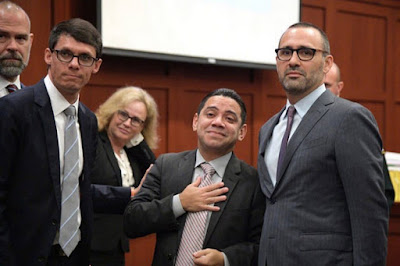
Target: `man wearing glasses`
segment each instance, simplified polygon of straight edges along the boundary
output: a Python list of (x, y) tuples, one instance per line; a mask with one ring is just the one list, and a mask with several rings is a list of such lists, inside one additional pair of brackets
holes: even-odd
[(109, 202), (99, 199), (108, 198), (121, 203), (121, 212), (130, 198), (131, 188), (113, 188), (90, 185), (89, 178), (96, 151), (97, 129), (97, 122), (93, 113), (79, 101), (79, 92), (89, 82), (91, 75), (99, 71), (101, 63), (102, 40), (99, 33), (89, 22), (79, 19), (73, 19), (57, 24), (50, 33), (49, 46), (45, 51), (44, 59), (48, 66), (48, 75), (35, 85), (0, 99), (0, 265), (89, 265), (88, 259), (93, 210), (93, 206), (98, 210), (107, 208)]
[(335, 96), (325, 88), (323, 81), (333, 62), (328, 39), (325, 33), (314, 25), (306, 23), (298, 23), (291, 26), (285, 31), (280, 40), (276, 58), (278, 75), (287, 97), (286, 106), (260, 129), (259, 142), (258, 171), (263, 192), (267, 198), (266, 209), (259, 253), (259, 265), (385, 265), (387, 245), (388, 209), (384, 191), (384, 182), (382, 169), (381, 140), (376, 122), (372, 114), (365, 108), (360, 105)]

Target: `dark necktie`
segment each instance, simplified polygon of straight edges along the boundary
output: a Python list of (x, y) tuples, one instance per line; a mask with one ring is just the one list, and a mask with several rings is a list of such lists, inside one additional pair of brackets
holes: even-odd
[[(193, 265), (193, 253), (202, 249), (203, 244), (206, 231), (205, 228), (209, 211), (200, 211), (198, 212), (189, 212), (187, 216), (182, 235), (175, 266), (188, 266)], [(212, 184), (211, 177), (215, 174), (215, 169), (211, 165), (207, 163), (203, 163), (201, 166), (204, 172), (204, 175), (199, 187), (204, 187)]]
[(75, 120), (76, 116), (75, 113), (75, 109), (71, 104), (64, 112), (67, 117), (64, 135), (64, 175), (61, 190), (62, 188), (61, 218), (59, 243), (66, 255), (69, 256), (75, 248), (79, 241), (80, 236), (78, 219), (78, 215), (80, 203), (79, 194), (79, 160), (77, 128), (76, 129)]
[(289, 106), (287, 113), (287, 125), (286, 130), (282, 139), (281, 145), (278, 162), (277, 171), (277, 178), (278, 178), (283, 162), (286, 152), (286, 150), (291, 129), (293, 124), (294, 116), (296, 110), (293, 105)]
[(10, 93), (12, 93), (18, 90), (18, 87), (14, 84), (10, 84), (6, 86), (7, 91)]

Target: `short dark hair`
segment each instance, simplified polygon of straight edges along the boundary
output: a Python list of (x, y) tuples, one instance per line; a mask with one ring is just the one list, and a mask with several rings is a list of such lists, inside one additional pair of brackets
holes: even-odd
[(225, 88), (221, 88), (211, 92), (204, 97), (200, 103), (198, 107), (197, 114), (200, 114), (201, 110), (203, 109), (205, 104), (208, 99), (214, 96), (219, 96), (228, 97), (236, 101), (240, 107), (241, 111), (241, 125), (242, 125), (246, 122), (247, 114), (246, 108), (245, 104), (242, 99), (237, 92), (231, 89)]
[(315, 25), (311, 23), (305, 22), (299, 22), (294, 24), (293, 24), (287, 29), (294, 28), (312, 28), (317, 30), (320, 34), (322, 38), (322, 40), (323, 50), (328, 54), (330, 54), (330, 47), (329, 40), (325, 32), (321, 29)]
[(74, 18), (69, 20), (63, 21), (59, 23), (51, 30), (49, 40), (49, 48), (54, 49), (61, 35), (68, 35), (72, 37), (77, 41), (88, 44), (94, 47), (96, 51), (96, 58), (100, 58), (102, 54), (102, 41), (101, 36), (97, 29), (89, 22), (85, 20), (78, 18)]

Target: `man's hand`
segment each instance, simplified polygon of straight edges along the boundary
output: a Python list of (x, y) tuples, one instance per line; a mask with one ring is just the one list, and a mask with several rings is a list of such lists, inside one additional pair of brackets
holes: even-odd
[(199, 266), (224, 266), (224, 258), (223, 253), (215, 249), (205, 249), (194, 253), (193, 255), (194, 259), (194, 265)]
[(195, 212), (207, 210), (208, 211), (219, 211), (220, 207), (209, 205), (218, 202), (226, 200), (226, 196), (222, 194), (228, 193), (228, 188), (224, 186), (224, 182), (219, 182), (205, 187), (199, 188), (201, 177), (198, 177), (195, 182), (189, 185), (179, 194), (179, 198), (181, 202), (183, 209), (188, 212)]

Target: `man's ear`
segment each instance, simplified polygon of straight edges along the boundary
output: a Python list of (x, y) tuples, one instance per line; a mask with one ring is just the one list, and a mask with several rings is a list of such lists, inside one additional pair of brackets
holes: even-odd
[(247, 131), (247, 124), (243, 124), (241, 128), (239, 129), (238, 140), (241, 141), (245, 138)]
[(93, 71), (92, 69), (92, 74), (96, 74), (99, 70), (102, 63), (102, 59), (100, 58), (99, 60), (95, 61)]
[(45, 61), (47, 65), (51, 65), (52, 57), (52, 53), (50, 49), (48, 48), (46, 48), (44, 52), (44, 61)]
[(330, 70), (333, 65), (333, 56), (331, 55), (327, 55), (324, 60), (324, 66), (323, 70), (325, 74)]
[(197, 112), (196, 114), (195, 112), (192, 123), (192, 127), (193, 131), (197, 131), (198, 116)]
[(344, 83), (345, 82), (342, 81), (338, 82), (338, 94), (340, 95), (341, 92), (344, 87)]

